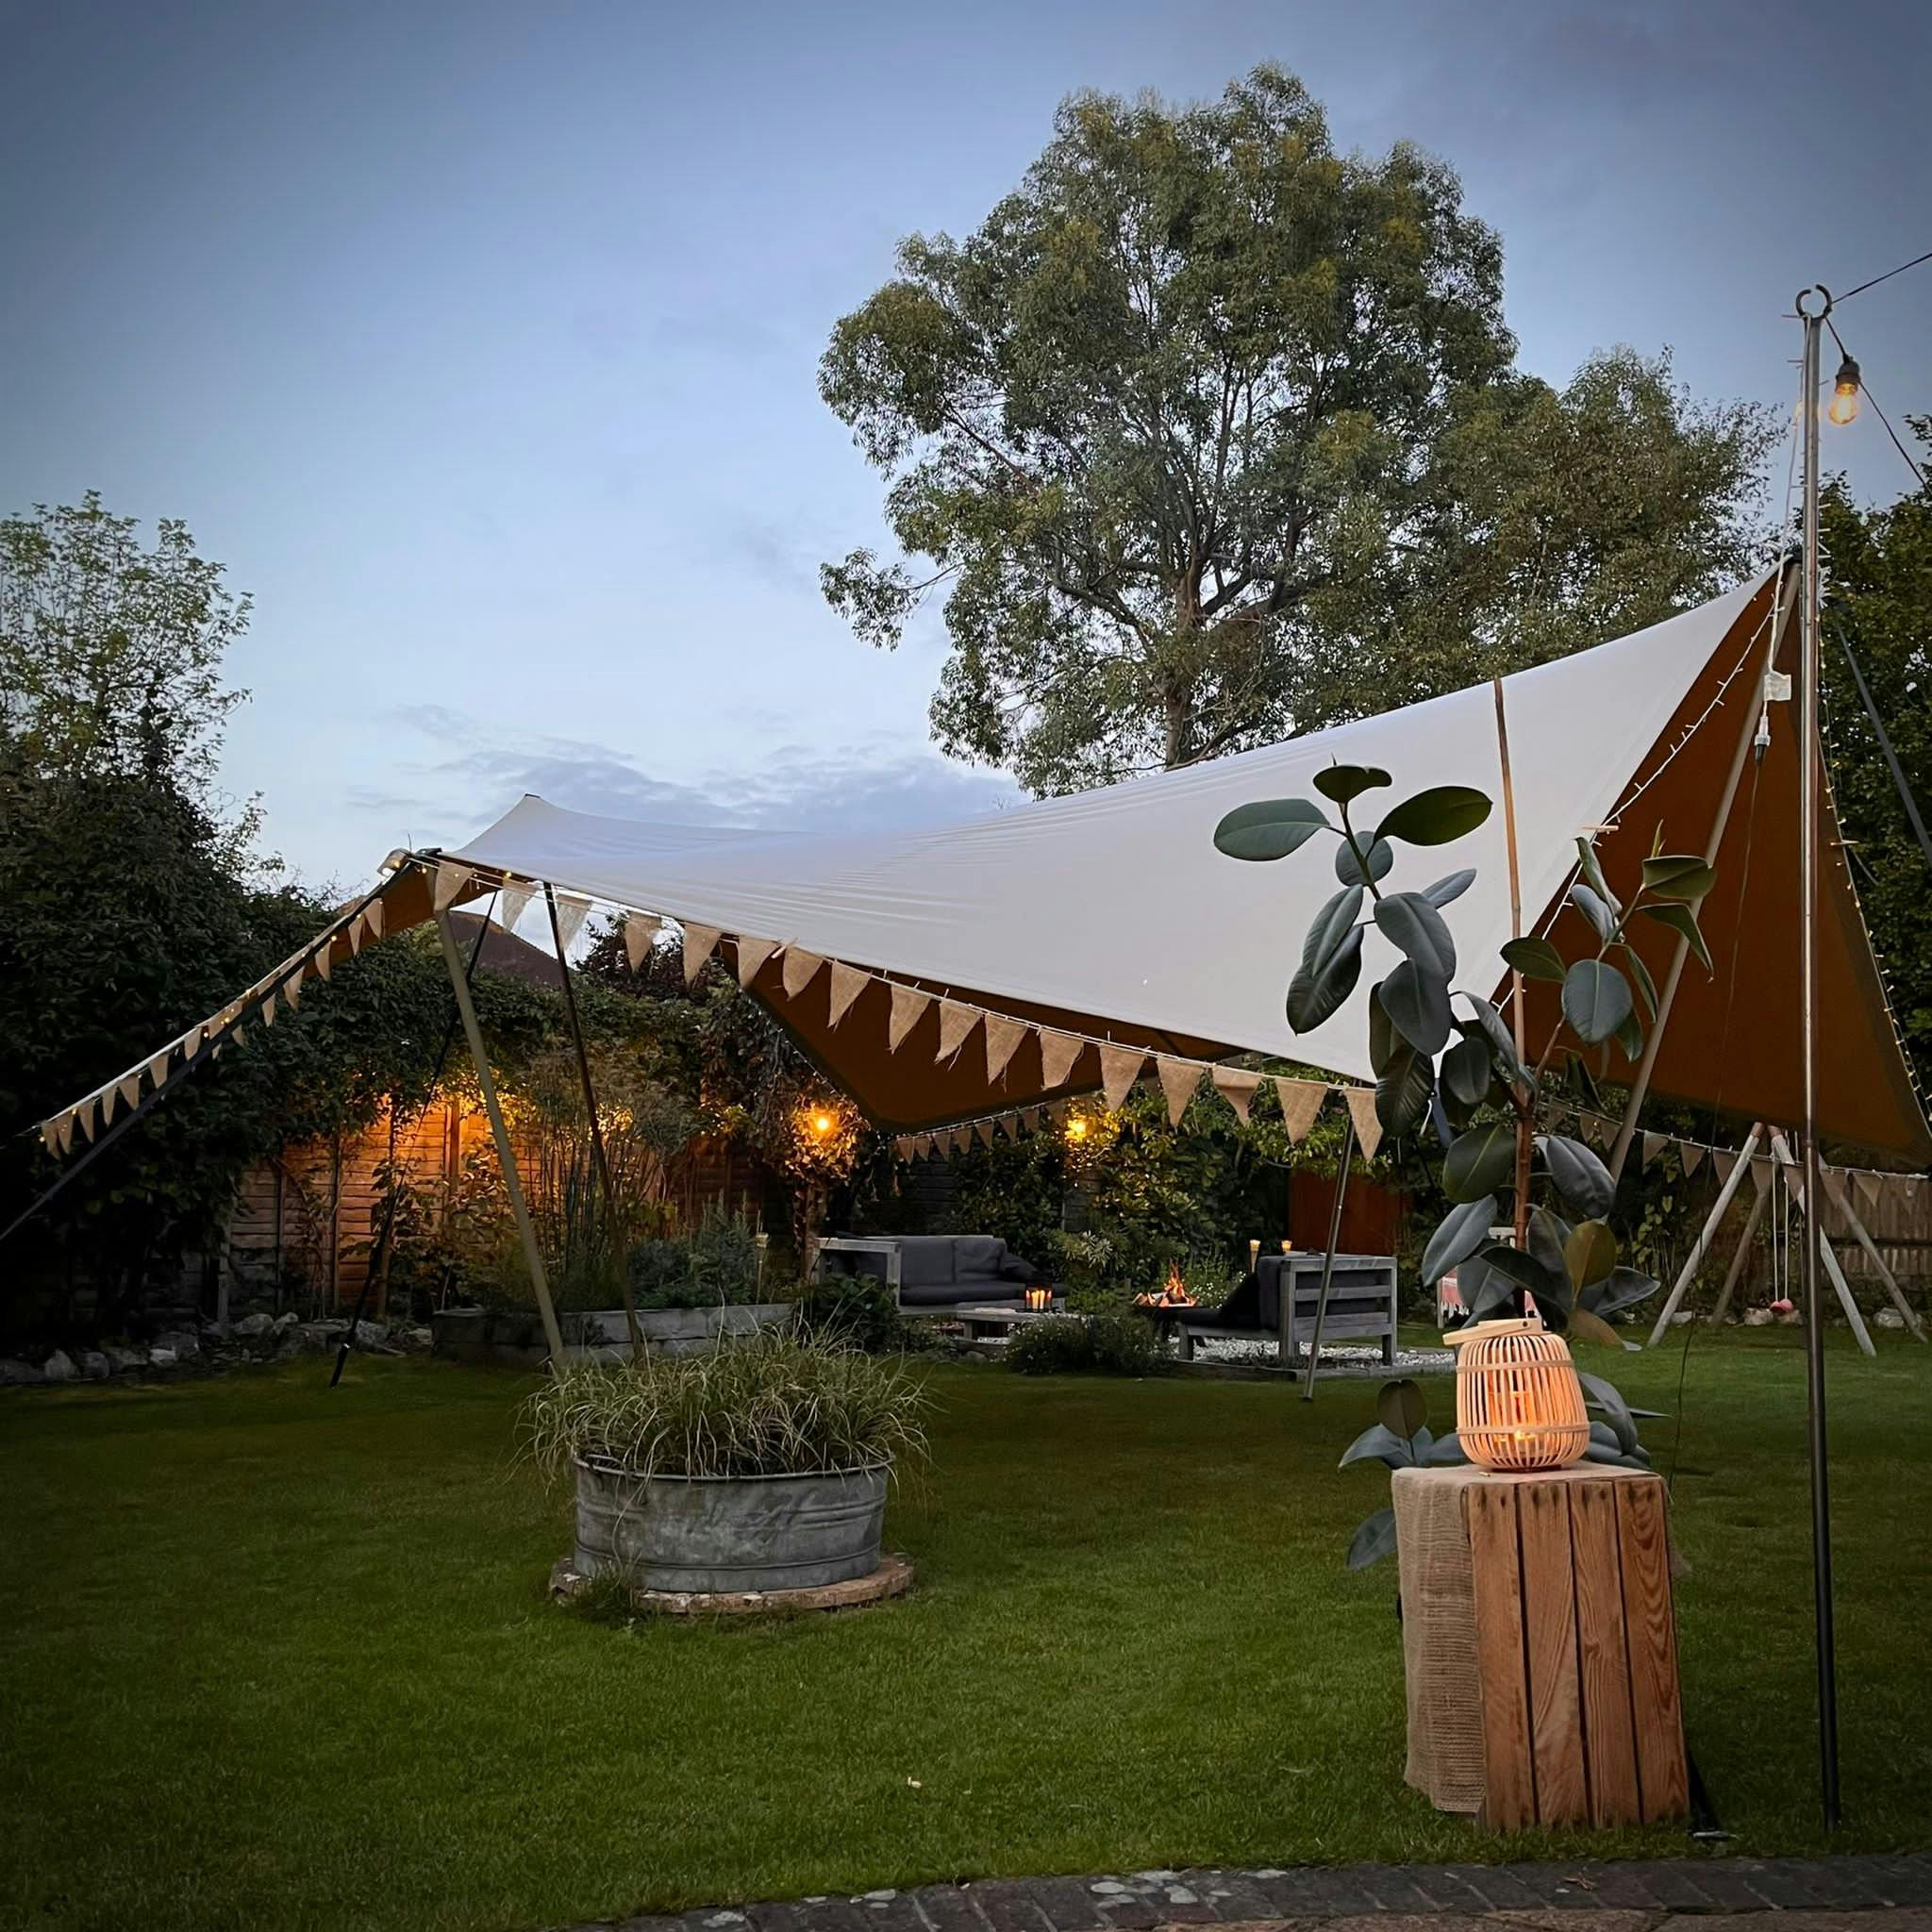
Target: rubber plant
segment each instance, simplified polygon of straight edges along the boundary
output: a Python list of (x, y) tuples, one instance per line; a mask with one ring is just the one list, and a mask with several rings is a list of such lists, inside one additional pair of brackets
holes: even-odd
[[(1289, 1025), (1304, 1035), (1334, 1016), (1357, 988), (1370, 926), (1392, 944), (1397, 959), (1368, 993), (1368, 1042), (1378, 1122), (1390, 1137), (1415, 1136), (1431, 1121), (1441, 1146), (1441, 1183), (1452, 1208), (1424, 1247), (1421, 1276), (1430, 1283), (1455, 1268), (1468, 1320), (1519, 1312), (1527, 1293), (1546, 1325), (1574, 1339), (1624, 1346), (1606, 1318), (1657, 1291), (1657, 1279), (1623, 1262), (1607, 1219), (1616, 1189), (1604, 1162), (1582, 1141), (1537, 1130), (1564, 1023), (1587, 1045), (1614, 1041), (1632, 1062), (1641, 1058), (1657, 991), (1627, 934), (1641, 915), (1683, 937), (1709, 970), (1696, 911), (1715, 879), (1703, 858), (1653, 851), (1626, 905), (1611, 891), (1589, 840), (1577, 839), (1577, 874), (1568, 894), (1597, 938), (1595, 952), (1569, 961), (1546, 937), (1512, 938), (1478, 992), (1453, 985), (1459, 960), (1444, 910), (1475, 882), (1474, 868), (1450, 873), (1419, 891), (1383, 890), (1398, 846), (1446, 846), (1481, 827), (1493, 808), (1486, 792), (1458, 785), (1426, 788), (1381, 812), (1372, 831), (1355, 822), (1360, 801), (1393, 785), (1386, 770), (1333, 764), (1313, 780), (1327, 807), (1309, 798), (1258, 801), (1226, 814), (1213, 837), (1224, 856), (1256, 863), (1285, 859), (1317, 838), (1332, 838), (1338, 890), (1315, 916), (1286, 995)], [(1374, 1459), (1392, 1467), (1462, 1460), (1454, 1432), (1437, 1439), (1426, 1427), (1426, 1403), (1414, 1382), (1391, 1382), (1380, 1393), (1377, 1424), (1352, 1444), (1342, 1462)], [(1642, 1466), (1633, 1411), (1603, 1377), (1580, 1375), (1593, 1421), (1590, 1457)], [(1558, 983), (1562, 1018), (1534, 1058), (1524, 1050), (1524, 980)], [(1385, 1509), (1358, 1529), (1348, 1558), (1357, 1568), (1393, 1548), (1393, 1517)], [(1515, 977), (1513, 1025), (1487, 995), (1508, 973)]]

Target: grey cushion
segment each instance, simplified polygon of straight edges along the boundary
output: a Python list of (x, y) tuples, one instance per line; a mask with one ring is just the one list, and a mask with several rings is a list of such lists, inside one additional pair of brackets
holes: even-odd
[(998, 1279), (1008, 1252), (1005, 1241), (997, 1237), (968, 1235), (953, 1237), (954, 1256), (954, 1277), (956, 1281)]
[(1020, 1285), (990, 1278), (947, 1285), (929, 1285), (908, 1289), (902, 1285), (900, 1305), (908, 1309), (951, 1307), (966, 1305), (1018, 1303), (1024, 1291)]
[(901, 1263), (900, 1281), (903, 1298), (911, 1300), (905, 1291), (938, 1288), (950, 1291), (956, 1277), (956, 1238), (947, 1236), (903, 1237), (898, 1243)]

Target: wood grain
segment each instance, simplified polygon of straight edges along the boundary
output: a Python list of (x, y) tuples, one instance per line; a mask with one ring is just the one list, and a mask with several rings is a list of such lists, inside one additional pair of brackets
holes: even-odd
[(1641, 1798), (1644, 1821), (1655, 1822), (1681, 1815), (1688, 1808), (1688, 1788), (1669, 1565), (1665, 1490), (1660, 1478), (1620, 1483), (1615, 1487), (1622, 1557), (1623, 1591)]
[(1545, 1825), (1588, 1823), (1591, 1812), (1582, 1724), (1573, 1556), (1566, 1487), (1531, 1479), (1513, 1486), (1519, 1520), (1531, 1740), (1534, 1761), (1538, 1821)]
[(1516, 1485), (1506, 1483), (1473, 1483), (1465, 1492), (1474, 1591), (1474, 1616), (1481, 1683), (1486, 1795), (1480, 1820), (1490, 1829), (1524, 1829), (1537, 1821), (1537, 1803), (1525, 1664)]
[(1603, 1482), (1568, 1485), (1565, 1491), (1570, 1508), (1583, 1725), (1591, 1787), (1591, 1822), (1598, 1826), (1640, 1823), (1644, 1816), (1639, 1782), (1624, 1615), (1615, 1484)]

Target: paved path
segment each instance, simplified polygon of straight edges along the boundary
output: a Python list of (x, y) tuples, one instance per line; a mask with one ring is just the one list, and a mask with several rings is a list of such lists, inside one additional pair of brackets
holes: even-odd
[(1932, 1854), (1768, 1860), (1725, 1857), (1535, 1864), (1208, 1870), (978, 1882), (648, 1916), (576, 1928), (575, 1932), (1132, 1932), (1211, 1924), (1256, 1932), (1651, 1932), (1683, 1920), (1685, 1932), (1932, 1932)]

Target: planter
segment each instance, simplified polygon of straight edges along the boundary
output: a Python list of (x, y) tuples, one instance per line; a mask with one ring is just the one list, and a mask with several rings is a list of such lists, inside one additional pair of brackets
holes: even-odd
[(820, 1588), (868, 1575), (880, 1566), (889, 1465), (841, 1472), (758, 1477), (640, 1476), (614, 1465), (579, 1458), (576, 1463), (576, 1540), (574, 1567), (581, 1576), (619, 1575), (636, 1589), (680, 1592), (759, 1592)]

